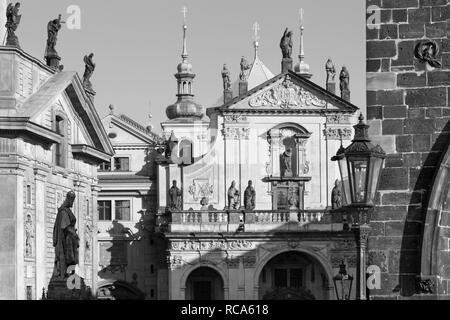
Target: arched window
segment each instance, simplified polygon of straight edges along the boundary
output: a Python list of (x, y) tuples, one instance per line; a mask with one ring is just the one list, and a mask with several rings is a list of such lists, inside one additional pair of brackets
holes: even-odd
[(66, 154), (67, 134), (66, 119), (59, 115), (55, 115), (54, 125), (54, 129), (56, 133), (62, 136), (61, 142), (54, 145), (54, 164), (57, 166), (62, 167), (66, 167)]

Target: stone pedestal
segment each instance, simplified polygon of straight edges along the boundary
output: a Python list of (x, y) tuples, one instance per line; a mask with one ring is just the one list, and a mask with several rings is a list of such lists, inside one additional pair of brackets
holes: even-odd
[(92, 300), (91, 289), (85, 285), (84, 279), (76, 274), (72, 274), (72, 275), (65, 279), (53, 278), (50, 281), (47, 292), (46, 300)]
[(225, 104), (232, 100), (233, 96), (232, 98), (232, 91), (230, 90), (224, 90), (224, 104)]
[(342, 90), (341, 95), (342, 99), (346, 100), (346, 101), (350, 102), (350, 90)]
[(283, 58), (282, 61), (282, 73), (289, 71), (287, 70), (292, 70), (293, 64), (293, 60), (290, 58)]
[(334, 82), (328, 82), (326, 85), (326, 87), (327, 91), (328, 91), (334, 94), (336, 93), (336, 83)]
[(57, 53), (49, 53), (49, 54), (45, 56), (46, 61), (47, 65), (48, 66), (52, 68), (57, 70), (60, 69), (60, 63), (61, 59)]
[(244, 94), (248, 91), (248, 82), (246, 81), (239, 81), (239, 96), (243, 95)]

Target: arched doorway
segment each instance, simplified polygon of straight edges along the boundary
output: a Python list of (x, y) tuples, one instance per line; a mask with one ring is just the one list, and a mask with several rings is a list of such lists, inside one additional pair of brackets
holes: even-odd
[(264, 267), (259, 276), (259, 300), (329, 300), (328, 281), (327, 274), (322, 265), (315, 259), (307, 254), (295, 251), (290, 251), (280, 254), (271, 259)]
[(213, 269), (209, 267), (199, 267), (190, 273), (186, 281), (186, 300), (224, 300), (224, 285), (223, 280), (221, 276), (218, 272)]

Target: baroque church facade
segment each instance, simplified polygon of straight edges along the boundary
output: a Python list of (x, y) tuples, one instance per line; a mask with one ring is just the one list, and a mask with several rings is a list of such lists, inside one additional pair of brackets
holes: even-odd
[(107, 299), (126, 297), (153, 299), (336, 299), (333, 278), (345, 260), (349, 274), (356, 272), (356, 241), (353, 233), (347, 229), (340, 213), (331, 213), (331, 191), (339, 178), (338, 168), (331, 158), (341, 146), (347, 146), (352, 139), (358, 108), (350, 103), (348, 90), (340, 98), (335, 92), (334, 74), (330, 73), (325, 89), (310, 81), (311, 75), (300, 45), (299, 61), (294, 68), (292, 59), (283, 59), (281, 72), (276, 76), (260, 61), (258, 40), (254, 41), (255, 55), (252, 64), (243, 63), (239, 80), (232, 85), (224, 76), (224, 91), (218, 105), (206, 109), (194, 101), (194, 73), (186, 52), (187, 28), (185, 24), (182, 60), (176, 69), (177, 101), (166, 109), (168, 120), (162, 123), (163, 135), (159, 137), (153, 134), (150, 127), (144, 127), (124, 115), (115, 115), (114, 108), (102, 122), (115, 149), (115, 157), (101, 165), (99, 175), (100, 192), (99, 197), (99, 260), (104, 261), (99, 269), (99, 297)]

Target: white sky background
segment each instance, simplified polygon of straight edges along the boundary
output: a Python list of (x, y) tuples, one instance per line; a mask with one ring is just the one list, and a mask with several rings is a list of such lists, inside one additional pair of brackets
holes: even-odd
[[(108, 112), (108, 104), (113, 104), (117, 113), (124, 113), (144, 125), (148, 124), (148, 113), (152, 113), (155, 131), (161, 132), (159, 123), (166, 120), (165, 108), (176, 101), (176, 66), (181, 61), (183, 17), (181, 11), (183, 6), (187, 6), (188, 44), (189, 61), (196, 75), (194, 86), (195, 100), (206, 108), (214, 104), (222, 93), (221, 68), (226, 63), (234, 80), (238, 78), (240, 58), (243, 54), (250, 63), (253, 59), (252, 25), (256, 21), (260, 24), (259, 57), (274, 74), (279, 74), (281, 69), (281, 51), (278, 44), (286, 26), (294, 32), (294, 45), (293, 52), (294, 64), (298, 62), (299, 46), (299, 9), (304, 8), (305, 44), (306, 63), (310, 64), (313, 82), (325, 87), (325, 63), (328, 57), (332, 58), (338, 73), (345, 64), (349, 70), (352, 102), (365, 112), (365, 0), (280, 0), (276, 1), (238, 0), (170, 0), (136, 0), (130, 1), (106, 0), (21, 0), (22, 20), (17, 32), (22, 49), (34, 56), (43, 60), (47, 35), (46, 26), (49, 20), (54, 19), (61, 13), (64, 21), (69, 16), (66, 12), (68, 5), (78, 5), (81, 9), (81, 30), (70, 30), (63, 26), (59, 33), (56, 47), (66, 70), (76, 70), (82, 76), (84, 70), (83, 55), (93, 52), (97, 67), (91, 80), (97, 93), (95, 104), (102, 119)], [(339, 95), (339, 83), (336, 89)]]

